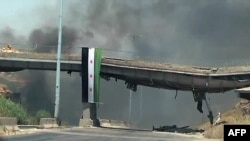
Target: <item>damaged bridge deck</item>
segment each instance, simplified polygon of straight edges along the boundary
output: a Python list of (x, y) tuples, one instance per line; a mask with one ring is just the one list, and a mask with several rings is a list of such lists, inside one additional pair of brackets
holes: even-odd
[[(138, 60), (128, 60), (112, 58), (103, 58), (102, 60), (101, 77), (107, 80), (111, 78), (120, 79), (125, 81), (129, 89), (136, 90), (136, 85), (142, 85), (152, 87), (168, 89), (194, 91), (194, 90), (208, 92), (222, 92), (234, 89), (250, 86), (250, 66), (227, 67), (213, 68), (204, 68), (193, 66), (189, 66), (173, 64), (140, 61)], [(27, 69), (34, 70), (56, 70), (56, 54), (48, 53), (0, 53), (0, 71), (19, 71)], [(61, 70), (71, 72), (81, 72), (81, 56), (75, 55), (71, 55), (63, 54), (61, 64)]]

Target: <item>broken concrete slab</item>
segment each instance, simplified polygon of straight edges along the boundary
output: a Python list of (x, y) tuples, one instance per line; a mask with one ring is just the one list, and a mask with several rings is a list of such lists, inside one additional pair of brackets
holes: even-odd
[(40, 128), (46, 129), (51, 128), (58, 128), (59, 127), (57, 123), (57, 119), (55, 118), (41, 118), (40, 121)]
[(125, 121), (116, 120), (104, 119), (100, 119), (100, 125), (103, 127), (129, 127), (129, 124)]
[(250, 93), (250, 87), (242, 87), (244, 88), (235, 89), (235, 92), (238, 93)]

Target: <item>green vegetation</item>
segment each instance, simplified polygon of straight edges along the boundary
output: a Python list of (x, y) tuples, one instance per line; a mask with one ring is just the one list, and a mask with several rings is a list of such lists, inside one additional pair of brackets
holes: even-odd
[(38, 110), (40, 111), (36, 112), (35, 117), (36, 121), (39, 122), (41, 118), (51, 118), (52, 117), (50, 113), (48, 111), (44, 110)]
[(0, 97), (0, 116), (7, 117), (16, 117), (18, 120), (18, 124), (28, 124), (28, 120), (29, 116), (27, 111), (19, 104), (17, 104), (9, 100), (2, 97)]
[(26, 125), (27, 124), (39, 124), (40, 118), (50, 118), (51, 116), (52, 115), (48, 112), (44, 110), (40, 110), (33, 115), (29, 114), (27, 110), (26, 109), (22, 107), (22, 105), (15, 103), (10, 100), (4, 98), (0, 96), (0, 116), (5, 117), (16, 117), (18, 120), (18, 124)]

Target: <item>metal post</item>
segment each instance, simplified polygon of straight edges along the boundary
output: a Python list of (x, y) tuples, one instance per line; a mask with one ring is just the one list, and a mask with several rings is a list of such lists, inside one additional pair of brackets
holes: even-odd
[(139, 113), (140, 115), (139, 116), (140, 121), (142, 117), (142, 91), (143, 89), (141, 85), (140, 90), (140, 106)]
[(55, 108), (54, 117), (57, 118), (58, 118), (59, 111), (60, 95), (60, 70), (61, 70), (60, 66), (61, 52), (62, 36), (62, 22), (63, 6), (63, 0), (61, 0), (60, 7), (59, 23), (58, 40), (57, 58), (57, 62), (56, 75), (56, 82), (55, 99)]
[(132, 90), (130, 90), (129, 101), (129, 123), (131, 121), (131, 117), (132, 107)]

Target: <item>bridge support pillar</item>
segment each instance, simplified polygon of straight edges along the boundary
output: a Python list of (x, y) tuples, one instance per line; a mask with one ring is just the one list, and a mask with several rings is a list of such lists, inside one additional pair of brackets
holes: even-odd
[(97, 117), (97, 105), (94, 103), (83, 103), (84, 110), (83, 111), (79, 124), (80, 127), (90, 127), (95, 126), (93, 127), (98, 127), (100, 126), (100, 122), (98, 118)]

